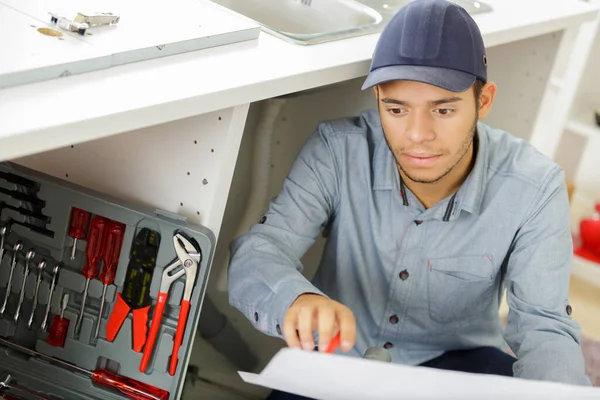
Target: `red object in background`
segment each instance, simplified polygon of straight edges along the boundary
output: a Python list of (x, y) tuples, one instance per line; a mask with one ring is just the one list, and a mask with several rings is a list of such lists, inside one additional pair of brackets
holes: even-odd
[(581, 257), (600, 264), (600, 203), (595, 205), (595, 211), (591, 218), (585, 218), (580, 221), (580, 237), (581, 245), (575, 248), (575, 254)]

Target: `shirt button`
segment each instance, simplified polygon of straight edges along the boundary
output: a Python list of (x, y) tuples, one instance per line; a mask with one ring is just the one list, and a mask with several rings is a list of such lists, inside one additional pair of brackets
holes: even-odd
[(254, 318), (257, 323), (258, 321), (258, 314), (256, 311), (254, 314)]
[(282, 333), (281, 328), (279, 324), (277, 324), (276, 327), (277, 333), (281, 335)]
[(393, 344), (390, 342), (386, 342), (383, 347), (387, 349), (389, 349), (393, 347)]
[(389, 322), (393, 324), (397, 324), (399, 321), (399, 319), (397, 315), (393, 315), (389, 317)]
[(571, 315), (572, 311), (572, 307), (569, 305), (566, 306), (566, 311), (568, 315)]
[(409, 275), (409, 274), (407, 270), (404, 270), (399, 273), (399, 275), (400, 279), (404, 281), (404, 280), (408, 279)]
[(420, 220), (416, 220), (414, 221), (417, 226), (419, 225), (424, 221)]

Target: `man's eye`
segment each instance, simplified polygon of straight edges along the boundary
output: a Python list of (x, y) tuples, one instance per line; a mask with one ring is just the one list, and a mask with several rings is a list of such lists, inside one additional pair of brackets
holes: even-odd
[(443, 108), (445, 109), (437, 109), (436, 112), (437, 112), (441, 115), (446, 115), (450, 114), (455, 110), (451, 109)]
[(392, 108), (387, 110), (393, 114), (397, 114), (395, 115), (401, 114), (403, 110), (400, 108)]

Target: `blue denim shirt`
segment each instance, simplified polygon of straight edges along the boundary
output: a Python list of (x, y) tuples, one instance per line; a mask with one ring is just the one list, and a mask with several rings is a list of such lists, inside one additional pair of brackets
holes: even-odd
[[(454, 349), (509, 345), (518, 358), (513, 373), (519, 377), (589, 385), (580, 343), (580, 327), (570, 316), (568, 298), (572, 244), (568, 198), (563, 170), (525, 141), (480, 122), (477, 127), (478, 147), (474, 166), (460, 190), (427, 210), (401, 181), (394, 158), (385, 140), (377, 111), (372, 110), (356, 117), (322, 122), (301, 149), (277, 197), (272, 200), (266, 213), (248, 233), (232, 241), (229, 274), (229, 302), (246, 315), (256, 328), (266, 334), (283, 338), (281, 326), (288, 306), (302, 293), (318, 293), (339, 301), (351, 309), (357, 321), (357, 343), (349, 355), (361, 357), (369, 346), (386, 346), (391, 353), (393, 362), (416, 365)], [(327, 237), (321, 262), (312, 283), (302, 275), (301, 258), (321, 233)], [(505, 331), (499, 317), (499, 304), (505, 287), (510, 311)]]

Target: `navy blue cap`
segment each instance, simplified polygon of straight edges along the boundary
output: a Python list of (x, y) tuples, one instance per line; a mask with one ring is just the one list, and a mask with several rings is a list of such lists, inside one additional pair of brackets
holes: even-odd
[(362, 87), (363, 90), (388, 81), (403, 80), (417, 81), (437, 86), (453, 92), (462, 92), (470, 88), (477, 78), (487, 83), (487, 62), (485, 48), (479, 27), (466, 10), (455, 3), (447, 0), (413, 0), (402, 8), (391, 18), (382, 31), (374, 52), (369, 74)]

